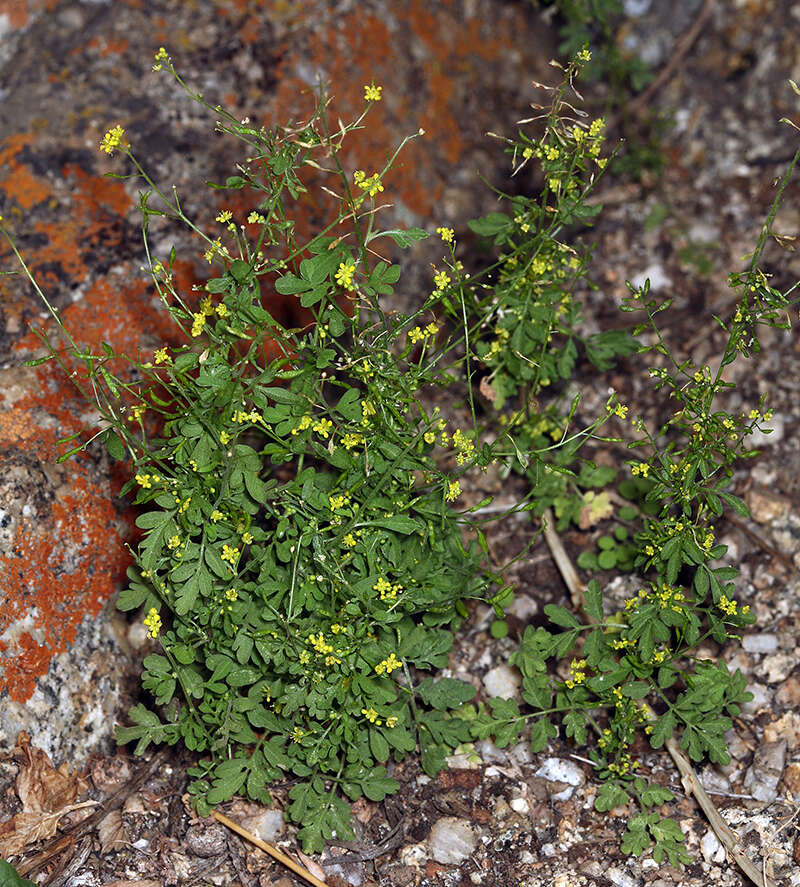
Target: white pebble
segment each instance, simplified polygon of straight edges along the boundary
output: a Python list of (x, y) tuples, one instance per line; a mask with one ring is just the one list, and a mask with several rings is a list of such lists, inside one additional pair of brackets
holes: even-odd
[(637, 887), (636, 881), (619, 868), (611, 867), (604, 872), (604, 876), (616, 887)]
[(516, 694), (521, 682), (521, 677), (519, 671), (504, 664), (501, 664), (487, 672), (483, 679), (484, 688), (488, 696), (509, 699), (513, 698)]
[(573, 762), (557, 758), (548, 758), (536, 772), (535, 775), (552, 782), (566, 783), (570, 787), (552, 796), (554, 800), (565, 800), (570, 798), (574, 792), (574, 788), (582, 784), (585, 780), (582, 769)]
[(477, 837), (470, 824), (463, 820), (452, 817), (444, 817), (436, 821), (427, 839), (433, 860), (443, 864), (459, 864), (468, 858), (474, 851), (477, 845)]
[(743, 637), (742, 645), (745, 651), (749, 653), (756, 653), (761, 654), (774, 653), (778, 648), (778, 640), (777, 635), (770, 633), (759, 633), (757, 634), (750, 634)]
[(709, 829), (701, 840), (700, 845), (700, 849), (704, 859), (708, 863), (720, 863), (724, 861), (725, 857), (725, 851), (714, 832)]
[(518, 797), (511, 800), (509, 806), (516, 812), (522, 815), (528, 815), (530, 812), (530, 808), (527, 800), (522, 797)]

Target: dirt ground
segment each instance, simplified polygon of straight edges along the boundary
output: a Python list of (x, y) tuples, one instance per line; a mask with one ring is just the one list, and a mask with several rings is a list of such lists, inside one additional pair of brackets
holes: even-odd
[[(778, 120), (782, 115), (800, 124), (800, 101), (785, 81), (800, 78), (800, 4), (784, 0), (739, 0), (713, 4), (698, 37), (641, 111), (667, 117), (656, 148), (662, 167), (634, 176), (608, 176), (597, 197), (605, 206), (594, 228), (583, 236), (596, 246), (591, 276), (598, 288), (586, 293), (586, 330), (605, 329), (622, 323), (618, 307), (628, 280), (650, 279), (655, 291), (673, 296), (675, 305), (665, 316), (665, 334), (672, 348), (696, 362), (713, 362), (723, 339), (711, 315), (724, 313), (733, 298), (726, 279), (752, 250), (774, 194), (774, 185), (800, 141), (800, 133)], [(676, 798), (660, 811), (679, 820), (694, 861), (683, 870), (623, 855), (619, 846), (627, 811), (599, 815), (591, 806), (598, 787), (577, 749), (559, 738), (536, 756), (523, 743), (503, 751), (486, 742), (431, 781), (413, 758), (393, 768), (402, 790), (381, 804), (357, 804), (357, 841), (333, 844), (317, 859), (302, 858), (288, 826), (275, 835), (278, 846), (334, 887), (464, 887), (475, 884), (490, 887), (673, 887), (737, 887), (748, 882), (717, 842), (665, 753), (637, 747), (644, 775), (672, 789)], [(781, 886), (800, 885), (800, 806), (800, 342), (793, 331), (766, 333), (761, 355), (733, 371), (732, 406), (755, 406), (763, 393), (775, 413), (774, 434), (761, 442), (761, 455), (737, 468), (734, 490), (749, 503), (750, 519), (720, 522), (716, 531), (740, 571), (738, 599), (759, 617), (742, 645), (708, 646), (702, 652), (743, 670), (755, 695), (728, 737), (733, 762), (725, 768), (700, 767), (702, 781), (749, 856)], [(192, 885), (288, 887), (305, 883), (285, 867), (212, 820), (197, 820), (185, 798), (187, 755), (169, 749), (136, 759), (126, 753), (94, 758), (79, 778), (53, 776), (40, 759), (36, 771), (75, 799), (97, 804), (64, 817), (57, 834), (15, 858), (15, 865), (36, 883), (65, 887)], [(457, 639), (448, 674), (482, 685), (486, 674), (505, 662), (521, 629), (540, 620), (546, 603), (568, 604), (568, 592), (541, 539), (506, 575), (517, 591), (507, 640), (490, 638), (491, 610), (477, 606)], [(579, 415), (591, 417), (612, 386), (634, 413), (653, 420), (664, 407), (646, 375), (651, 358), (634, 356), (602, 380), (585, 367), (588, 384)], [(437, 862), (431, 851), (431, 830), (441, 822), (468, 824), (476, 840), (459, 862)], [(537, 528), (527, 516), (494, 525), (488, 535), (492, 557), (500, 564), (514, 556)], [(34, 761), (24, 746), (0, 764), (0, 820), (20, 811), (16, 777)], [(765, 262), (776, 286), (787, 287), (800, 277), (798, 254), (770, 245)], [(775, 228), (785, 235), (800, 235), (800, 177), (789, 184)], [(521, 480), (491, 476), (474, 478), (473, 499), (492, 492), (498, 503), (511, 502), (522, 489)], [(664, 7), (631, 22), (619, 39), (647, 50)], [(222, 808), (227, 817), (267, 829), (266, 810), (237, 800)], [(608, 529), (567, 530), (563, 542), (574, 559)], [(609, 595), (623, 599), (636, 578), (600, 574)], [(593, 458), (613, 464), (626, 458), (624, 450), (596, 448)], [(553, 759), (571, 764), (572, 785), (553, 776)], [(686, 28), (703, 12), (699, 4), (687, 4)], [(283, 807), (289, 785), (274, 787), (277, 808)], [(668, 66), (678, 48), (671, 46), (660, 67)]]

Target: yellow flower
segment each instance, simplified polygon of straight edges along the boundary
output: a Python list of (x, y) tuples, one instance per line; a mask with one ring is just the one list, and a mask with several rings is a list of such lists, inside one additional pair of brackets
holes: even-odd
[(237, 600), (238, 596), (238, 591), (234, 588), (230, 588), (225, 591), (225, 596), (229, 601), (233, 601)]
[(224, 430), (220, 432), (220, 440), (223, 445), (226, 445), (231, 439), (231, 435)]
[(408, 338), (414, 345), (425, 339), (425, 335), (418, 325), (408, 332)]
[(104, 134), (104, 136), (99, 149), (110, 155), (121, 145), (124, 131), (119, 124)]
[(251, 544), (254, 539), (253, 535), (248, 531), (245, 531), (241, 537), (243, 544)]
[(158, 637), (162, 625), (162, 621), (158, 612), (155, 607), (151, 607), (147, 615), (143, 621), (145, 626), (147, 627), (149, 636), (154, 639)]
[(162, 63), (169, 62), (169, 57), (164, 47), (162, 45), (156, 53), (154, 57), (157, 63), (152, 67), (152, 71), (158, 71), (162, 69)]
[(143, 488), (148, 489), (152, 487), (150, 480), (151, 478), (151, 474), (136, 474), (135, 477), (136, 482)]
[(391, 716), (386, 719), (386, 726), (390, 728), (394, 728), (397, 724), (399, 719), (397, 716)]
[(238, 547), (231, 547), (224, 543), (221, 558), (224, 561), (228, 561), (232, 566), (237, 562), (239, 555), (239, 551)]
[(356, 540), (352, 533), (349, 533), (344, 536), (343, 541), (344, 546), (351, 548), (356, 545)]
[(141, 420), (147, 408), (143, 405), (139, 404), (131, 407), (131, 417), (130, 421), (141, 421)]
[(196, 338), (200, 336), (206, 323), (206, 315), (201, 312), (192, 315), (193, 321), (191, 331), (191, 336)]
[(448, 482), (447, 490), (445, 496), (445, 500), (452, 502), (460, 496), (462, 491), (460, 481), (456, 480), (457, 481)]
[(614, 410), (614, 414), (623, 419), (625, 419), (629, 408), (625, 405), (617, 404)]
[(450, 228), (442, 227), (437, 227), (436, 232), (441, 238), (444, 242), (449, 243), (453, 242), (454, 236), (454, 229)]
[(355, 269), (355, 264), (351, 262), (347, 263), (344, 262), (339, 264), (335, 277), (336, 282), (345, 289), (349, 291), (353, 291), (355, 287), (353, 281), (353, 277)]
[(333, 425), (331, 421), (323, 418), (314, 422), (312, 426), (312, 430), (320, 435), (322, 438), (327, 439), (329, 436)]
[(381, 94), (383, 86), (376, 85), (373, 83), (364, 86), (364, 97), (366, 101), (380, 101), (382, 97)]
[(389, 657), (383, 660), (376, 665), (374, 669), (376, 673), (380, 675), (387, 674), (391, 674), (392, 671), (402, 667), (403, 662), (397, 659), (394, 653), (391, 653)]
[(374, 708), (370, 707), (369, 709), (362, 708), (361, 713), (363, 715), (372, 723), (380, 723), (377, 712)]
[(231, 220), (232, 216), (232, 212), (225, 210), (217, 214), (216, 221), (221, 223), (225, 223)]
[(169, 355), (166, 347), (162, 347), (154, 353), (154, 359), (156, 364), (167, 363), (171, 362), (172, 360), (171, 356)]
[(434, 279), (435, 286), (439, 289), (443, 289), (447, 287), (450, 283), (451, 279), (445, 271), (440, 271), (435, 274)]

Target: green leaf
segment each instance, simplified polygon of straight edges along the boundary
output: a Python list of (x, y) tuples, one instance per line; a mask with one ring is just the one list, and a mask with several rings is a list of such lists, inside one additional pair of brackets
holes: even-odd
[(303, 293), (311, 289), (311, 284), (306, 280), (304, 280), (292, 274), (289, 274), (275, 280), (275, 288), (277, 292), (283, 295), (290, 295)]
[(125, 459), (126, 453), (124, 444), (121, 438), (115, 431), (109, 430), (105, 440), (107, 449), (111, 457), (117, 461), (121, 461)]
[(422, 229), (415, 227), (407, 229), (393, 229), (374, 233), (368, 238), (367, 243), (379, 237), (386, 236), (391, 238), (396, 244), (402, 248), (406, 248), (411, 246), (416, 242), (429, 237), (428, 233)]
[(469, 221), (468, 225), (471, 230), (480, 236), (491, 237), (501, 234), (510, 228), (511, 224), (511, 220), (507, 215), (497, 212), (493, 212), (483, 217)]
[(550, 739), (554, 738), (559, 734), (557, 729), (546, 717), (540, 717), (534, 724), (531, 730), (530, 737), (530, 745), (532, 753), (538, 753), (543, 751), (547, 746)]
[(35, 883), (20, 876), (16, 869), (9, 863), (0, 859), (0, 884), (3, 887), (38, 887)]
[(428, 677), (417, 687), (417, 692), (425, 703), (440, 711), (456, 708), (462, 704), (473, 699), (476, 693), (475, 688), (469, 683), (451, 678), (443, 678), (433, 683), (432, 678)]
[(603, 618), (603, 598), (601, 586), (598, 581), (593, 579), (588, 583), (585, 594), (586, 602), (586, 613), (593, 619), (598, 622), (602, 622)]
[(629, 800), (629, 796), (622, 788), (612, 782), (607, 782), (602, 784), (594, 802), (595, 809), (599, 812), (606, 812), (624, 804)]
[(580, 626), (574, 615), (561, 606), (549, 604), (544, 607), (545, 613), (553, 624), (563, 627), (570, 628), (574, 628)]

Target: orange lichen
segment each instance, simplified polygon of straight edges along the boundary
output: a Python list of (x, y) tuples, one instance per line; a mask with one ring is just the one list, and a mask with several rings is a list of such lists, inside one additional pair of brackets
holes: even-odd
[(25, 146), (36, 141), (33, 133), (16, 133), (4, 139), (0, 145), (0, 167), (7, 165), (11, 173), (0, 181), (0, 188), (22, 209), (27, 210), (51, 196), (52, 190), (47, 182), (40, 179), (33, 175), (27, 167), (18, 160), (17, 156)]
[[(24, 703), (33, 692), (35, 679), (46, 673), (49, 660), (73, 642), (79, 625), (85, 616), (94, 616), (118, 586), (129, 559), (117, 526), (117, 513), (110, 501), (109, 491), (89, 481), (80, 463), (74, 463), (70, 478), (71, 491), (61, 496), (52, 506), (53, 530), (45, 530), (25, 520), (19, 522), (9, 553), (0, 553), (0, 587), (4, 588), (5, 598), (0, 609), (0, 635), (13, 638), (0, 643), (0, 693), (7, 691), (11, 699)], [(41, 638), (37, 643), (29, 632), (21, 632), (15, 640), (8, 628), (26, 617), (33, 634)]]

